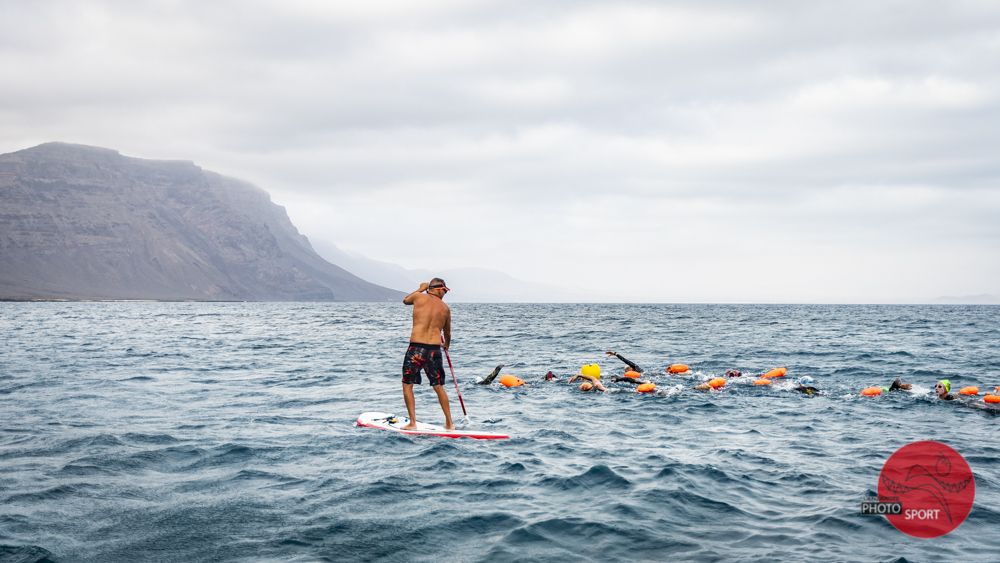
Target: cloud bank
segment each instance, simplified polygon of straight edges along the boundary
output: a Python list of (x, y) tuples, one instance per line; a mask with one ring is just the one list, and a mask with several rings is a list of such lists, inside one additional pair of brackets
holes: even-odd
[(207, 168), (249, 180), (272, 192), (306, 236), (410, 268), (487, 267), (612, 301), (930, 301), (945, 295), (1000, 295), (1000, 118), (1000, 6), (991, 2), (667, 2), (281, 2), (162, 2), (10, 2), (0, 23), (0, 153), (55, 139), (111, 147), (137, 157), (190, 159)]

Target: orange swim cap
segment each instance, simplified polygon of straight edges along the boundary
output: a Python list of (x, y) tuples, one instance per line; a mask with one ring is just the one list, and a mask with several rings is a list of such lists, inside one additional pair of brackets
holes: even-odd
[(594, 386), (591, 382), (585, 382), (580, 385), (579, 389), (584, 392), (587, 392), (592, 390)]

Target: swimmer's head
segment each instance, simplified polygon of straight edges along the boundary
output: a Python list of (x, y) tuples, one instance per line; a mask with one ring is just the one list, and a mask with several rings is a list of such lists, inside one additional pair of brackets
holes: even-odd
[(810, 376), (802, 376), (798, 381), (799, 385), (804, 386), (810, 386), (814, 385), (814, 381), (812, 377)]
[(579, 389), (583, 392), (587, 392), (591, 391), (594, 387), (592, 383), (588, 382), (585, 382), (580, 384)]
[(951, 385), (950, 380), (944, 379), (938, 381), (935, 387), (935, 391), (940, 395), (946, 394), (950, 392)]

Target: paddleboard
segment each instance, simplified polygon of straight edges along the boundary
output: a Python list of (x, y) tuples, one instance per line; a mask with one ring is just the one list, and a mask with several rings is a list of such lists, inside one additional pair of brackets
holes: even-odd
[(412, 435), (422, 435), (455, 438), (490, 439), (509, 439), (509, 435), (500, 433), (471, 430), (448, 430), (441, 426), (421, 422), (417, 422), (417, 430), (405, 430), (401, 428), (409, 423), (409, 418), (405, 416), (396, 416), (388, 413), (378, 412), (365, 412), (358, 416), (355, 426), (359, 427), (372, 428), (397, 432)]

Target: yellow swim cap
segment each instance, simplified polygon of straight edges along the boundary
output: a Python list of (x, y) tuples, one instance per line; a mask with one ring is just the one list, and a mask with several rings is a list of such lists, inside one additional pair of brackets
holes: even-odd
[(581, 367), (580, 372), (583, 375), (591, 377), (598, 379), (601, 377), (601, 370), (599, 364), (588, 364)]

